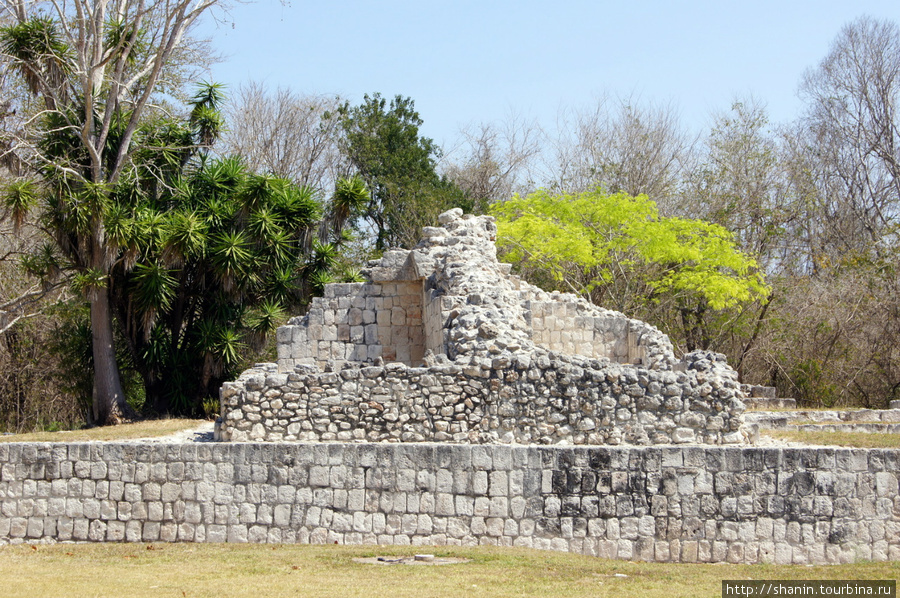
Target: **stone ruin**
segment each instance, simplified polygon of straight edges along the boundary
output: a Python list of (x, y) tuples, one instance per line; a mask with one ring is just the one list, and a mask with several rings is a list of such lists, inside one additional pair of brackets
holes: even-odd
[(498, 262), (495, 245), (496, 225), (490, 216), (465, 216), (457, 208), (439, 216), (440, 227), (426, 227), (421, 243), (414, 250), (390, 250), (366, 270), (367, 283), (327, 284), (323, 297), (314, 299), (307, 314), (278, 329), (278, 364), (259, 364), (221, 388), (221, 415), (215, 436), (222, 441), (312, 441), (497, 443), (603, 445), (632, 444), (736, 444), (751, 440), (749, 430), (741, 425), (744, 406), (738, 377), (719, 353), (693, 352), (678, 360), (668, 337), (651, 325), (596, 306), (572, 294), (546, 292), (510, 274), (510, 265)]
[(515, 546), (568, 551), (609, 558), (654, 561), (805, 564), (900, 559), (900, 450), (733, 445), (753, 440), (757, 424), (813, 416), (809, 413), (750, 414), (743, 425), (743, 393), (759, 398), (762, 388), (742, 388), (721, 355), (701, 351), (676, 358), (668, 338), (650, 325), (592, 305), (570, 294), (546, 293), (517, 279), (496, 257), (494, 220), (453, 211), (440, 216), (442, 227), (425, 229), (425, 240), (412, 251), (392, 251), (370, 266), (366, 283), (329, 285), (306, 314), (278, 330), (278, 364), (259, 364), (223, 387), (217, 439), (248, 442), (146, 444), (142, 441), (101, 443), (0, 443), (0, 544), (66, 541), (163, 541)]

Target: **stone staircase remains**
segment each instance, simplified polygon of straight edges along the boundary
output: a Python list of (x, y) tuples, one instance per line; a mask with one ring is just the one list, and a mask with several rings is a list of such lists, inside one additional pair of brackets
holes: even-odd
[(796, 410), (796, 399), (776, 398), (776, 391), (773, 387), (742, 385), (742, 390), (748, 397), (744, 401), (748, 408), (744, 416), (745, 424), (756, 425), (761, 430), (785, 430), (839, 432), (888, 433), (895, 434), (900, 433), (900, 400), (891, 401), (889, 409), (817, 410)]
[(777, 398), (775, 388), (771, 387), (755, 385), (742, 385), (742, 390), (747, 398), (743, 400), (749, 410), (791, 409), (797, 408), (796, 400), (792, 398)]

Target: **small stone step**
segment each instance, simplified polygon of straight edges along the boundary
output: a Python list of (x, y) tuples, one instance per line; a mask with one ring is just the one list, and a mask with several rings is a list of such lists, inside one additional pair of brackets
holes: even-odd
[(890, 409), (900, 409), (900, 399), (896, 400), (891, 400), (889, 405)]
[(842, 423), (838, 424), (805, 424), (793, 426), (788, 426), (787, 429), (795, 429), (799, 431), (816, 432), (851, 432), (874, 433), (885, 433), (896, 434), (900, 433), (900, 423)]
[(787, 428), (790, 422), (790, 418), (786, 417), (783, 413), (777, 412), (764, 412), (746, 412), (743, 416), (745, 424), (756, 424), (760, 430), (774, 430)]
[(757, 411), (747, 412), (743, 415), (745, 423), (756, 424), (762, 429), (783, 429), (796, 426), (797, 422), (808, 423), (812, 425), (821, 424), (852, 424), (859, 423), (900, 424), (900, 409), (875, 410), (871, 409), (856, 409), (854, 410), (806, 410), (784, 411)]
[(753, 398), (777, 399), (776, 388), (766, 386), (742, 384), (741, 389), (746, 397)]
[(793, 409), (797, 407), (796, 399), (788, 398), (748, 397), (743, 400), (748, 409), (760, 410), (773, 409)]

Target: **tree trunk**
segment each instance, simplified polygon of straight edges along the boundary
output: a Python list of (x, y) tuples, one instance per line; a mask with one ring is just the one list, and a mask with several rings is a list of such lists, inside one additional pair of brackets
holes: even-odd
[(114, 425), (121, 422), (127, 411), (127, 405), (117, 366), (108, 293), (106, 289), (98, 290), (97, 297), (91, 299), (90, 308), (93, 347), (94, 375), (93, 400), (93, 423), (100, 425)]

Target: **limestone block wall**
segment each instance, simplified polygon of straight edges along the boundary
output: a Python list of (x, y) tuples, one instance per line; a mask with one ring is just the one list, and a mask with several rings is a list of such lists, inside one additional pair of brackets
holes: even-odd
[(658, 444), (688, 443), (733, 444), (747, 441), (741, 418), (744, 404), (733, 399), (740, 385), (720, 354), (694, 354), (684, 372), (639, 369), (631, 366), (538, 350), (520, 354), (498, 353), (492, 358), (471, 357), (454, 360), (441, 359), (427, 367), (411, 368), (399, 363), (359, 368), (347, 363), (342, 370), (322, 372), (313, 367), (298, 366), (292, 374), (276, 373), (276, 364), (261, 364), (243, 374), (237, 381), (224, 384), (220, 394), (222, 415), (217, 434), (219, 440), (302, 441), (363, 441), (420, 442), (433, 440), (471, 443)]
[(445, 316), (452, 310), (452, 300), (444, 296), (435, 289), (426, 289), (423, 296), (423, 322), (425, 338), (425, 350), (437, 355), (445, 355), (447, 342), (444, 325)]
[(292, 371), (296, 365), (316, 365), (323, 369), (328, 362), (373, 362), (379, 359), (389, 362), (399, 362), (411, 365), (421, 365), (425, 351), (425, 331), (422, 306), (423, 294), (421, 281), (397, 281), (383, 284), (347, 283), (326, 285), (324, 297), (314, 299), (306, 315), (292, 320), (277, 332), (279, 365), (282, 371)]
[(459, 219), (457, 213), (444, 219), (449, 229), (425, 227), (423, 243), (415, 251), (392, 250), (370, 265), (368, 283), (326, 285), (324, 297), (314, 299), (306, 316), (294, 318), (278, 332), (278, 370), (289, 373), (297, 365), (316, 365), (323, 370), (330, 361), (338, 368), (345, 362), (371, 364), (380, 361), (422, 366), (425, 351), (455, 357), (458, 353), (485, 352), (483, 331), (471, 328), (475, 319), (460, 316), (476, 313), (491, 316), (494, 336), (518, 336), (545, 349), (592, 358), (608, 358), (614, 362), (670, 367), (675, 361), (670, 342), (658, 329), (622, 314), (597, 307), (574, 295), (555, 292), (549, 294), (510, 275), (510, 265), (498, 263), (493, 242), (494, 221), (488, 217)]
[(548, 301), (532, 300), (526, 303), (532, 340), (538, 345), (553, 351), (595, 358), (606, 357), (618, 363), (641, 364), (646, 358), (645, 349), (650, 343), (644, 342), (644, 334), (649, 338), (659, 334), (657, 330), (639, 321), (630, 319), (620, 313), (606, 310), (590, 309), (573, 295), (553, 293)]
[(654, 561), (808, 564), (900, 559), (900, 503), (897, 472), (900, 467), (899, 450), (688, 447), (560, 447), (424, 444), (265, 444), (13, 443), (0, 445), (0, 542), (85, 541), (155, 541), (519, 546), (575, 552), (609, 558)]

